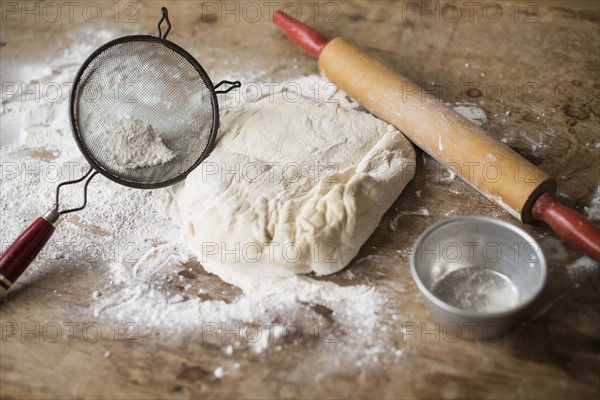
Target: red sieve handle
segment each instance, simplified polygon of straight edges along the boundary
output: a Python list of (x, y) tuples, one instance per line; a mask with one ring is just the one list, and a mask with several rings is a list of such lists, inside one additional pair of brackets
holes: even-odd
[(58, 217), (58, 212), (53, 210), (43, 217), (40, 217), (31, 224), (10, 246), (0, 257), (0, 295), (4, 293), (26, 269), (41, 251), (55, 230), (55, 227), (51, 221), (56, 221)]

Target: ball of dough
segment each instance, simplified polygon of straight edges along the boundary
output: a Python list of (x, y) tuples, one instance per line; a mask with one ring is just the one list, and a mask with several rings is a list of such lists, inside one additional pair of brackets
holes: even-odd
[(367, 113), (316, 102), (306, 98), (293, 102), (265, 98), (255, 103), (222, 112), (220, 132), (215, 148), (208, 158), (188, 176), (183, 186), (175, 194), (177, 213), (185, 242), (202, 262), (232, 266), (246, 272), (270, 275), (283, 275), (315, 272), (320, 275), (332, 274), (345, 267), (356, 255), (360, 248), (377, 227), (383, 215), (414, 176), (415, 153), (412, 145), (397, 129)]

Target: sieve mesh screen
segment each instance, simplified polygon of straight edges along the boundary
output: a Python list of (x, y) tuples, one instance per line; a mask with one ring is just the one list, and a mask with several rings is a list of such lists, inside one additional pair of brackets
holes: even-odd
[[(88, 160), (97, 166), (99, 170), (110, 178), (126, 185), (137, 187), (157, 187), (169, 185), (198, 164), (207, 154), (215, 135), (215, 121), (218, 111), (211, 82), (198, 65), (194, 66), (183, 54), (160, 41), (132, 37), (125, 40), (110, 43), (92, 58), (80, 73), (74, 84), (71, 107), (71, 117), (75, 137)], [(110, 133), (122, 119), (136, 119), (152, 126), (167, 147), (176, 154), (175, 158), (163, 164), (129, 170), (119, 165), (105, 151)]]

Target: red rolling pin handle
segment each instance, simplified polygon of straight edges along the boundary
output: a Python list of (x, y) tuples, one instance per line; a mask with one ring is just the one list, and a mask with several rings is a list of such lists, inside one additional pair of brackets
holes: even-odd
[(31, 224), (11, 245), (0, 257), (0, 294), (3, 294), (16, 280), (25, 270), (36, 257), (45, 245), (55, 230), (53, 223), (58, 219), (58, 212), (52, 209), (45, 217), (40, 217)]
[(288, 16), (280, 11), (276, 11), (273, 15), (273, 20), (287, 36), (291, 39), (301, 48), (310, 55), (318, 58), (323, 49), (328, 42), (329, 41), (319, 34), (319, 33), (298, 21)]
[(550, 225), (554, 231), (560, 235), (565, 240), (598, 261), (600, 261), (600, 229), (577, 212), (563, 205), (550, 193), (543, 193), (534, 204), (532, 212), (535, 219), (543, 221)]

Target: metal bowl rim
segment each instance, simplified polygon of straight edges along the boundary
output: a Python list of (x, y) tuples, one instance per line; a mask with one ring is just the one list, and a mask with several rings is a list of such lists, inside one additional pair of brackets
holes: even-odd
[[(546, 260), (540, 245), (526, 232), (512, 223), (499, 219), (481, 215), (467, 215), (449, 218), (438, 222), (427, 228), (416, 240), (410, 259), (410, 265), (411, 273), (421, 293), (442, 310), (458, 316), (477, 319), (489, 319), (510, 316), (524, 309), (532, 303), (539, 295), (544, 288), (547, 276), (547, 269)], [(538, 286), (532, 293), (528, 299), (507, 310), (495, 312), (479, 312), (466, 310), (452, 306), (435, 296), (423, 283), (417, 273), (415, 260), (417, 249), (429, 235), (443, 226), (457, 222), (479, 222), (488, 223), (504, 227), (528, 241), (536, 244), (536, 253), (540, 262), (541, 275)]]

